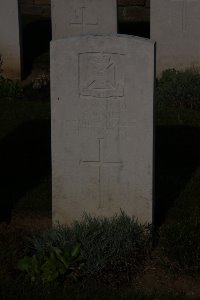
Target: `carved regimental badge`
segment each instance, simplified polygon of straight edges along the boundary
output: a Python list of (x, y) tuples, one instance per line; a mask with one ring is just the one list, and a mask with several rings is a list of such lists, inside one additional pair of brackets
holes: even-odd
[(83, 53), (79, 55), (79, 90), (80, 96), (89, 96), (99, 98), (122, 97), (124, 96), (124, 76), (123, 65), (124, 55), (120, 54), (110, 53)]

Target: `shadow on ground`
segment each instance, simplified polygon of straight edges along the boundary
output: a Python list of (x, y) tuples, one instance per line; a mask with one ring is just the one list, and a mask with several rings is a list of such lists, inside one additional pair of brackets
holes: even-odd
[(24, 123), (0, 142), (0, 167), (1, 165), (0, 174), (0, 222), (4, 221), (9, 223), (11, 220), (12, 211), (18, 201), (26, 192), (39, 184), (45, 176), (51, 173), (51, 168), (50, 121), (44, 121), (32, 121)]
[(144, 22), (139, 22), (137, 23), (119, 23), (118, 28), (118, 33), (121, 34), (125, 34), (137, 36), (146, 38), (150, 38), (150, 24), (149, 22), (143, 23)]
[(172, 205), (191, 177), (196, 168), (200, 165), (200, 129), (192, 127), (163, 127), (163, 126), (156, 129), (155, 158), (155, 224), (158, 226), (164, 222), (169, 209)]

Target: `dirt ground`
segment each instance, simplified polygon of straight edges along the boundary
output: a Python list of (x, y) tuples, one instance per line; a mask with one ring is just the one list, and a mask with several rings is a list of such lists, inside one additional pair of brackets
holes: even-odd
[(138, 277), (136, 285), (136, 290), (141, 290), (148, 294), (153, 292), (158, 291), (164, 293), (182, 293), (188, 296), (200, 296), (200, 274), (193, 274), (187, 275), (180, 272), (176, 273), (172, 271), (161, 265), (156, 253), (157, 251), (155, 250), (151, 261), (149, 261), (145, 268), (144, 272)]

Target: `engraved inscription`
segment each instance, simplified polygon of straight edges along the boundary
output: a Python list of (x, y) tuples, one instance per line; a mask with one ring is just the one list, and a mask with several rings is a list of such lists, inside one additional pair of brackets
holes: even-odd
[(135, 125), (134, 117), (131, 117), (133, 119), (130, 121), (129, 122), (130, 118), (128, 116), (129, 114), (127, 110), (123, 101), (115, 102), (117, 101), (111, 102), (112, 101), (107, 101), (106, 114), (106, 129), (112, 129), (116, 128), (121, 129), (121, 128), (130, 127), (134, 125)]
[(99, 159), (96, 161), (80, 161), (80, 166), (90, 167), (94, 167), (98, 168), (98, 184), (99, 192), (98, 190), (99, 198), (99, 208), (103, 207), (102, 206), (102, 168), (105, 167), (122, 167), (123, 165), (124, 164), (120, 161), (111, 161), (105, 162), (104, 159), (104, 139), (98, 139), (99, 154), (98, 152)]
[(123, 129), (135, 126), (136, 122), (135, 120), (134, 122), (134, 118), (128, 118), (128, 120), (126, 120), (126, 118), (121, 119), (120, 112), (114, 111), (111, 111), (107, 112), (99, 118), (97, 119), (86, 118), (86, 117), (80, 119), (78, 125), (79, 123), (79, 129), (93, 129), (94, 131), (97, 129), (108, 130), (119, 129)]
[(124, 96), (124, 82), (123, 59), (124, 55), (120, 54), (110, 53), (83, 53), (79, 55), (79, 88), (80, 96), (89, 96), (99, 98), (122, 97)]
[(109, 111), (108, 113), (107, 111), (106, 118), (106, 128), (109, 129), (113, 129), (120, 126), (120, 112), (118, 111), (119, 112), (115, 111)]
[(121, 121), (120, 118), (119, 114), (118, 114), (114, 112), (109, 112), (111, 113), (108, 113), (106, 118), (105, 121), (102, 122), (94, 121), (87, 119), (80, 119), (78, 125), (79, 129), (91, 129), (95, 131), (96, 129), (109, 130), (114, 130), (115, 128), (120, 130), (128, 128), (133, 127), (136, 125), (136, 121)]
[(183, 33), (187, 32), (188, 26), (188, 14), (189, 4), (193, 2), (197, 2), (197, 0), (170, 0), (173, 2), (180, 2), (182, 6), (181, 9), (182, 13), (181, 11), (181, 25), (182, 31)]
[(88, 4), (88, 1), (75, 1), (73, 0), (73, 1), (70, 7), (70, 15), (72, 16), (69, 23), (71, 26), (75, 26), (81, 30), (81, 33), (87, 33), (87, 27), (90, 26), (98, 26), (98, 17), (96, 12), (95, 3), (93, 4), (92, 5), (90, 1)]
[(127, 108), (123, 98), (119, 98), (117, 99), (108, 99), (104, 103), (94, 101), (95, 105), (88, 105), (87, 107), (88, 102), (82, 102), (82, 109), (79, 115), (79, 129), (89, 129), (95, 133), (100, 133), (105, 135), (107, 134), (107, 130), (111, 131), (116, 129), (122, 133), (127, 128), (135, 126), (136, 122), (135, 119), (135, 115), (130, 113)]
[(109, 112), (107, 113), (106, 122), (106, 129), (112, 129), (116, 128), (121, 129), (130, 127), (135, 126), (136, 122), (134, 120), (132, 121), (127, 121), (121, 120), (120, 112)]

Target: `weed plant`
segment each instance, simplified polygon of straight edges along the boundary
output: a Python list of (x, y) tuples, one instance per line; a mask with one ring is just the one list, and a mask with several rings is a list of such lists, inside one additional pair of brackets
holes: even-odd
[(37, 254), (32, 256), (33, 257), (27, 256), (18, 261), (18, 268), (22, 271), (26, 273), (28, 278), (33, 282), (43, 282), (43, 284), (47, 284), (58, 280), (62, 281), (67, 279), (71, 279), (77, 281), (81, 269), (84, 264), (83, 260), (80, 256), (80, 245), (76, 245), (70, 252), (65, 244), (64, 246), (60, 247), (61, 248), (56, 247), (52, 247), (49, 253), (43, 252), (37, 252)]
[(133, 275), (137, 273), (142, 267), (144, 262), (150, 253), (151, 245), (151, 228), (147, 225), (141, 225), (132, 218), (130, 218), (123, 213), (121, 214), (110, 219), (106, 218), (93, 218), (87, 215), (86, 214), (81, 222), (76, 222), (70, 227), (58, 226), (55, 228), (33, 237), (31, 244), (35, 251), (48, 251), (53, 246), (59, 247), (65, 244), (70, 248), (77, 244), (81, 244), (81, 255), (85, 262), (83, 275), (87, 277), (104, 279), (108, 281), (110, 279), (118, 280), (118, 277), (123, 278), (124, 273), (124, 280), (129, 281)]
[(4, 97), (15, 98), (19, 98), (23, 96), (23, 90), (20, 86), (20, 84), (16, 81), (14, 81), (10, 79), (6, 78), (2, 76), (0, 76), (0, 96)]

